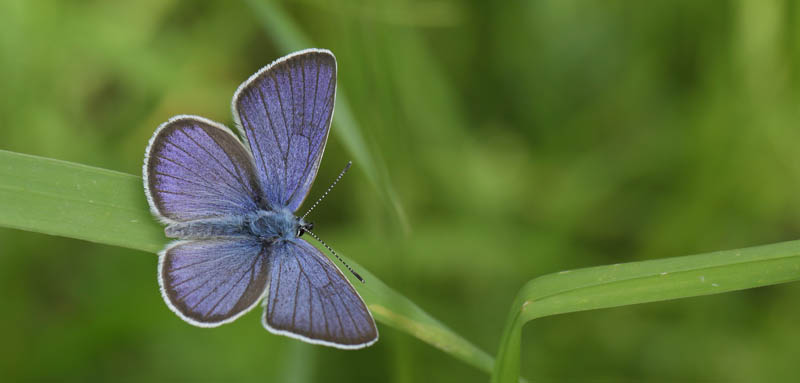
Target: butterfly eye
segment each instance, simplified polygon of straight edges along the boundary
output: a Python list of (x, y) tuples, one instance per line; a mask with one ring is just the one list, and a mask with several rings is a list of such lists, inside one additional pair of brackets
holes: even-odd
[(315, 224), (311, 223), (304, 223), (304, 224), (298, 227), (297, 236), (298, 237), (302, 236), (304, 234), (309, 231), (313, 230)]

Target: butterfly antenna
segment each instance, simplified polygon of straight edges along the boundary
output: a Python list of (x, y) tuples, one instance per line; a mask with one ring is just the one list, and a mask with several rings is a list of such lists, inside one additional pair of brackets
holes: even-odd
[(306, 216), (322, 201), (345, 174), (348, 171), (352, 164), (352, 161), (348, 161), (348, 162), (344, 168), (333, 182), (329, 187), (323, 194), (311, 207), (300, 219), (305, 219)]
[(343, 259), (339, 257), (337, 253), (314, 233), (310, 231), (304, 231), (311, 236), (319, 242), (339, 260), (357, 279), (363, 283), (365, 283), (364, 279), (347, 264)]

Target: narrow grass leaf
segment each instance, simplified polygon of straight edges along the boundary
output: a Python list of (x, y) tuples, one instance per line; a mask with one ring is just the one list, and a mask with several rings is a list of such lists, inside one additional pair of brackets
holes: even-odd
[(558, 314), (721, 293), (800, 280), (800, 240), (741, 249), (722, 251), (704, 254), (588, 268), (546, 275), (529, 281), (518, 294), (511, 308), (500, 346), (491, 382), (513, 382), (517, 380), (520, 369), (520, 350), (522, 326), (533, 319)]
[(351, 282), (358, 290), (367, 303), (376, 320), (407, 333), (442, 350), (458, 359), (483, 371), (491, 373), (494, 361), (491, 356), (445, 326), (420, 308), (407, 298), (396, 292), (372, 274), (350, 259), (346, 260), (364, 279), (367, 283), (361, 283), (351, 275), (347, 275)]
[(152, 218), (146, 201), (141, 177), (79, 164), (0, 150), (0, 226), (136, 249), (151, 252), (158, 252), (166, 242), (162, 229)]

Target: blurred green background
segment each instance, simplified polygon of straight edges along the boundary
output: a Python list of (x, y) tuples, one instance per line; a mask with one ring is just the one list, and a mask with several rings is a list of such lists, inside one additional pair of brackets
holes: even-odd
[[(378, 168), (388, 176), (408, 219), (409, 232), (363, 172), (352, 171), (314, 214), (318, 234), (338, 250), (351, 257), (461, 335), (494, 355), (512, 298), (525, 281), (540, 275), (580, 267), (658, 258), (783, 241), (800, 237), (800, 161), (796, 147), (800, 140), (800, 5), (788, 0), (609, 2), (549, 1), (296, 1), (257, 6), (264, 1), (4, 1), (0, 2), (0, 148), (139, 174), (145, 146), (156, 126), (176, 114), (197, 114), (231, 125), (229, 101), (240, 81), (286, 52), (261, 11), (277, 10), (316, 46), (333, 50), (339, 62), (339, 95), (345, 94)], [(256, 311), (214, 330), (191, 327), (168, 310), (157, 291), (155, 254), (0, 228), (0, 375), (4, 380), (127, 381), (164, 380), (187, 381), (487, 381), (489, 376), (403, 333), (379, 324), (382, 341), (369, 349), (347, 352), (301, 343), (263, 331)], [(522, 374), (535, 380), (786, 381), (796, 376), (800, 342), (800, 284), (795, 283), (722, 295), (557, 316), (533, 321), (523, 334)], [(312, 197), (318, 196), (352, 155), (342, 145), (335, 125)]]

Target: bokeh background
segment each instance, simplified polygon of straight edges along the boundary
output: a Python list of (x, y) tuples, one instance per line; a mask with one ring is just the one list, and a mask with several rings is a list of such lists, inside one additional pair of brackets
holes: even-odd
[[(286, 52), (274, 32), (275, 19), (293, 26), (315, 46), (333, 50), (339, 61), (339, 92), (346, 96), (377, 167), (386, 173), (407, 218), (407, 231), (391, 206), (363, 172), (352, 171), (314, 214), (320, 236), (467, 339), (494, 355), (512, 298), (525, 281), (547, 273), (588, 266), (654, 259), (800, 238), (800, 129), (800, 5), (788, 0), (606, 2), (570, 1), (285, 1), (45, 1), (3, 0), (0, 4), (0, 148), (139, 174), (145, 145), (157, 125), (176, 114), (198, 114), (231, 125), (229, 100), (241, 80)], [(489, 376), (403, 333), (379, 324), (382, 340), (371, 348), (350, 353), (304, 344), (264, 332), (256, 311), (213, 331), (188, 326), (167, 309), (157, 290), (155, 254), (0, 228), (0, 374), (5, 380), (140, 381), (486, 381)], [(796, 376), (800, 342), (800, 284), (795, 283), (714, 296), (557, 316), (531, 322), (523, 334), (522, 375), (541, 381), (786, 381)], [(351, 156), (334, 128), (312, 197), (318, 196)]]

